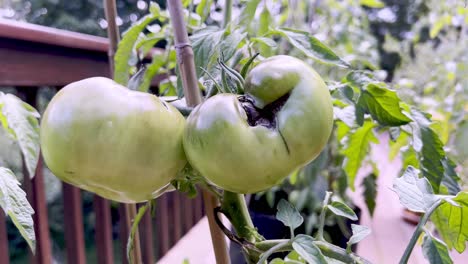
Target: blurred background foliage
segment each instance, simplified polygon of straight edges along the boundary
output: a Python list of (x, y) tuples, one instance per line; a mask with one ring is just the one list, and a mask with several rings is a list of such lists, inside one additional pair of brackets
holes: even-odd
[[(262, 2), (257, 10), (256, 21), (264, 19), (273, 27), (278, 25), (305, 30), (324, 42), (358, 69), (373, 69), (378, 71), (377, 77), (388, 82), (405, 101), (413, 103), (433, 115), (433, 119), (437, 121), (434, 127), (446, 145), (446, 151), (459, 164), (457, 168), (464, 184), (464, 189), (468, 191), (468, 51), (468, 8), (465, 0), (319, 0), (272, 0)], [(105, 37), (107, 25), (101, 0), (0, 0), (0, 18), (12, 19)], [(334, 168), (334, 164), (342, 164), (335, 160), (339, 155), (332, 143), (324, 153), (301, 174), (297, 176), (292, 189), (291, 182), (286, 182), (282, 189), (288, 192), (290, 200), (294, 200), (297, 207), (305, 207), (304, 201), (317, 200), (308, 209), (313, 212), (322, 199), (325, 191), (331, 188), (340, 189), (340, 168)], [(45, 174), (51, 231), (54, 242), (54, 252), (58, 262), (63, 262), (63, 207), (60, 182), (46, 170)], [(118, 14), (117, 22), (122, 32), (149, 10), (150, 2), (141, 0), (117, 0)], [(20, 153), (15, 143), (0, 129), (0, 165), (12, 168), (16, 175), (22, 176)], [(200, 20), (208, 25), (221, 24), (223, 0), (211, 1), (203, 13), (207, 16)], [(93, 219), (91, 195), (85, 193), (83, 207), (87, 245), (91, 245), (93, 240)], [(25, 256), (25, 245), (15, 228), (8, 228), (11, 253), (15, 256)], [(325, 66), (309, 60), (330, 83), (344, 76), (340, 69)], [(54, 88), (42, 87), (39, 92), (38, 103), (41, 112), (54, 92)], [(238, 17), (247, 1), (234, 0), (233, 17)], [(285, 44), (281, 44), (278, 52), (294, 52)], [(195, 10), (205, 1), (194, 0), (191, 6)], [(254, 22), (251, 29), (256, 35), (261, 29)], [(3, 87), (2, 91), (17, 92), (13, 87)], [(165, 1), (157, 1), (163, 9)], [(264, 43), (256, 43), (261, 51)], [(310, 222), (316, 217), (310, 213)], [(304, 175), (314, 176), (305, 179)], [(192, 19), (200, 19), (192, 15)], [(19, 263), (13, 258), (13, 263)]]

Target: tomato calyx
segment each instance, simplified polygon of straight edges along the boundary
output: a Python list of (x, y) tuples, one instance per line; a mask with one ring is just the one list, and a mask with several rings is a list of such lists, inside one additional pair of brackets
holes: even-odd
[(247, 115), (247, 121), (250, 126), (263, 126), (269, 129), (277, 129), (277, 114), (282, 108), (284, 106), (290, 95), (290, 93), (287, 93), (273, 102), (267, 105), (263, 108), (259, 108), (255, 106), (253, 98), (248, 95), (242, 95), (238, 97), (238, 99)]

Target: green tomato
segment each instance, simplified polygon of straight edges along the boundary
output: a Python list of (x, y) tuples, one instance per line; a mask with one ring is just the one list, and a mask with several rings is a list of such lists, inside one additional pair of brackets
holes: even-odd
[(186, 164), (186, 159), (183, 151), (182, 140), (185, 123), (184, 117), (172, 106), (150, 94), (130, 90), (107, 78), (95, 77), (76, 82), (66, 86), (57, 93), (48, 105), (41, 122), (41, 144), (44, 160), (52, 172), (63, 181), (106, 198), (120, 202), (130, 203), (146, 201), (157, 196)]
[(292, 172), (316, 158), (325, 146), (331, 133), (333, 122), (333, 110), (330, 92), (322, 79), (308, 64), (289, 56), (274, 56), (263, 61), (250, 71), (246, 79), (244, 97), (231, 94), (220, 94), (210, 98), (195, 108), (188, 118), (184, 138), (184, 149), (190, 163), (208, 180), (219, 187), (229, 191), (241, 193), (253, 193), (267, 189), (279, 183)]

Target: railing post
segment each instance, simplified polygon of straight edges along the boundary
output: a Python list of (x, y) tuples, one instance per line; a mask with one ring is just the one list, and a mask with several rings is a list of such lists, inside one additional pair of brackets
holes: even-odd
[(29, 176), (26, 169), (24, 169), (24, 187), (25, 187), (28, 199), (35, 211), (33, 218), (37, 244), (36, 245), (36, 255), (31, 255), (32, 263), (41, 264), (48, 264), (52, 263), (51, 244), (49, 230), (47, 206), (45, 196), (43, 174), (43, 164), (42, 157), (40, 157), (36, 170), (36, 175), (32, 180)]
[(154, 258), (154, 254), (153, 231), (153, 224), (150, 210), (147, 210), (140, 223), (140, 229), (139, 227), (141, 241), (142, 259), (143, 263), (155, 263)]
[(156, 210), (156, 223), (158, 251), (158, 259), (165, 255), (169, 249), (171, 244), (169, 232), (169, 218), (168, 201), (170, 193), (165, 193), (157, 199)]
[(85, 264), (86, 260), (84, 238), (84, 234), (82, 210), (82, 202), (80, 189), (66, 183), (62, 184), (64, 206), (65, 238), (67, 261), (68, 264)]
[(109, 201), (97, 195), (94, 195), (93, 209), (95, 213), (95, 240), (97, 252), (97, 259), (99, 264), (113, 264), (114, 262), (112, 238), (112, 224), (110, 210), (110, 206)]

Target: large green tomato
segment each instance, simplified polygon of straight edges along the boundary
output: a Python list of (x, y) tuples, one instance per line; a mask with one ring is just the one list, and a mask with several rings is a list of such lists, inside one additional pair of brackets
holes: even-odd
[(172, 106), (147, 93), (132, 91), (107, 78), (95, 77), (76, 82), (68, 85), (58, 92), (48, 105), (41, 123), (41, 144), (44, 160), (52, 172), (61, 180), (109, 199), (125, 203), (141, 202), (155, 197), (176, 175), (186, 163), (182, 142), (185, 120), (183, 116)]
[(328, 89), (321, 77), (305, 63), (295, 58), (287, 56), (274, 56), (263, 61), (250, 71), (246, 79), (244, 97), (231, 94), (220, 94), (210, 98), (195, 108), (188, 118), (184, 138), (184, 148), (189, 162), (205, 177), (214, 184), (226, 190), (241, 193), (252, 193), (264, 190), (277, 184), (295, 170), (308, 163), (317, 157), (326, 144), (331, 133), (333, 122), (333, 111), (331, 97)]

